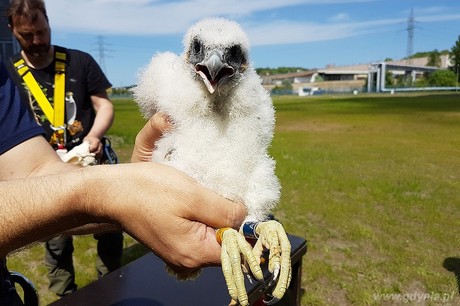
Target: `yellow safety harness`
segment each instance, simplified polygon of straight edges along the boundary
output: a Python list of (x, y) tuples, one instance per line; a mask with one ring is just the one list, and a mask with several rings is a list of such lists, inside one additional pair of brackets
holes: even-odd
[(14, 65), (19, 75), (24, 81), (45, 115), (51, 124), (51, 127), (55, 132), (53, 136), (52, 143), (65, 146), (66, 142), (65, 106), (65, 79), (66, 57), (66, 53), (55, 51), (55, 76), (53, 106), (45, 95), (22, 57), (14, 63)]

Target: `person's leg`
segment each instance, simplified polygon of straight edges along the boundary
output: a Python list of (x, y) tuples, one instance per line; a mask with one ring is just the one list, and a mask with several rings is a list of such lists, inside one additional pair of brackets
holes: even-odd
[(74, 248), (73, 247), (73, 240), (71, 236), (60, 235), (46, 242), (45, 263), (48, 269), (49, 290), (60, 296), (66, 295), (77, 290), (77, 286), (75, 283), (75, 275), (72, 256)]
[(123, 232), (108, 232), (106, 233), (95, 234), (94, 237), (98, 242), (97, 245), (97, 252), (96, 267), (99, 277), (103, 276), (121, 267), (121, 259), (123, 251)]

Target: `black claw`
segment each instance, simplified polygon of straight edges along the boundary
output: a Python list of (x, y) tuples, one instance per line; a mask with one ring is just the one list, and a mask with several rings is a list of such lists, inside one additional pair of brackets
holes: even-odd
[(245, 274), (248, 279), (248, 282), (249, 280), (250, 284), (253, 284), (254, 281), (259, 282), (265, 287), (266, 287), (265, 280), (263, 278), (260, 280), (255, 277), (252, 273), (246, 273), (245, 271), (244, 275)]
[(268, 301), (264, 300), (263, 299), (264, 304), (269, 305), (273, 305), (277, 303), (277, 301), (278, 303), (280, 299), (275, 297), (272, 297), (272, 299)]
[(260, 282), (265, 289), (267, 287), (264, 279), (262, 277), (262, 281), (261, 279)]
[(274, 277), (274, 274), (271, 274), (269, 279), (268, 282), (268, 287), (271, 287), (276, 281)]

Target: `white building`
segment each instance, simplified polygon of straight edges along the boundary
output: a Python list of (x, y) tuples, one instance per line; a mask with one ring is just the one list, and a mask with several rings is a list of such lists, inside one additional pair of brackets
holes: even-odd
[(385, 87), (385, 77), (388, 71), (395, 77), (408, 76), (414, 81), (422, 76), (426, 73), (435, 71), (439, 69), (447, 69), (450, 64), (448, 55), (441, 55), (441, 67), (427, 67), (428, 57), (410, 59), (397, 61), (381, 62), (365, 64), (342, 66), (338, 66), (330, 65), (322, 69), (282, 74), (266, 76), (262, 76), (264, 86), (270, 90), (276, 86), (280, 86), (287, 82), (292, 85), (293, 92), (297, 93), (302, 88), (308, 88), (317, 87), (327, 92), (353, 92), (360, 91), (375, 92), (394, 91), (423, 90), (423, 88), (395, 88), (391, 89)]

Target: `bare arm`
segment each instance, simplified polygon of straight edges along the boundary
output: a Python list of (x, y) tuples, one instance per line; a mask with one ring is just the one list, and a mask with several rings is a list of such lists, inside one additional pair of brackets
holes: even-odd
[[(58, 205), (53, 205), (62, 202), (59, 198), (67, 199), (70, 195), (67, 189), (62, 189), (61, 186), (66, 186), (75, 180), (72, 179), (67, 182), (65, 176), (53, 177), (49, 179), (41, 178), (33, 180), (32, 178), (54, 174), (58, 174), (78, 169), (78, 167), (70, 164), (63, 163), (52, 148), (41, 136), (37, 136), (26, 141), (6, 152), (0, 156), (0, 181), (11, 181), (9, 182), (0, 182), (0, 188), (4, 191), (2, 213), (2, 217), (0, 221), (1, 241), (8, 239), (4, 236), (8, 231), (3, 232), (3, 229), (10, 229), (11, 234), (17, 230), (20, 234), (20, 227), (29, 227), (36, 230), (35, 235), (27, 235), (31, 241), (17, 239), (18, 245), (22, 246), (31, 242), (47, 236), (49, 231), (37, 228), (35, 223), (30, 222), (30, 218), (24, 221), (18, 213), (23, 213), (22, 217), (26, 217), (28, 210), (32, 211), (39, 217), (40, 207), (34, 203), (46, 202), (50, 202), (50, 212), (54, 215), (59, 215)], [(57, 228), (49, 227), (51, 234), (57, 234), (60, 232)], [(102, 230), (100, 225), (95, 225), (90, 227), (94, 230)], [(53, 181), (53, 186), (48, 186), (47, 181)], [(48, 199), (44, 198), (42, 194), (49, 195)], [(81, 234), (85, 233), (89, 230), (85, 229), (85, 232), (78, 232)], [(21, 193), (21, 188), (25, 188), (22, 192)], [(59, 181), (54, 182), (55, 178)], [(3, 251), (3, 245), (0, 249)]]
[(194, 267), (198, 265), (219, 263), (220, 246), (217, 244), (213, 227), (228, 226), (239, 226), (244, 209), (204, 188), (188, 177), (172, 168), (154, 163), (133, 164), (100, 166), (83, 168), (61, 174), (0, 182), (0, 188), (4, 191), (3, 208), (0, 213), (0, 256), (5, 256), (8, 252), (53, 234), (90, 223), (108, 222), (120, 225), (128, 233), (153, 250), (169, 263), (176, 266)]
[(57, 173), (75, 169), (76, 165), (64, 164), (46, 140), (40, 136), (36, 136), (11, 149), (0, 156), (0, 180), (6, 180), (29, 177), (32, 176), (38, 176), (46, 174)]
[[(172, 168), (154, 163), (145, 163), (113, 165), (78, 168), (61, 162), (49, 145), (42, 137), (34, 137), (0, 156), (2, 207), (0, 211), (0, 256), (5, 256), (11, 251), (54, 234), (87, 224), (96, 223), (111, 223), (119, 226), (132, 236), (155, 252), (177, 271), (191, 269), (220, 263), (220, 247), (215, 238), (214, 228), (229, 226), (237, 228), (245, 217), (244, 207), (227, 200), (203, 187), (187, 176)], [(25, 166), (18, 162), (14, 167), (10, 160), (17, 162), (21, 160), (21, 156), (40, 160), (49, 167), (30, 165), (23, 159)], [(46, 175), (47, 171), (60, 174)]]
[[(71, 164), (63, 163), (56, 153), (42, 137), (39, 136), (22, 143), (21, 145), (6, 152), (0, 156), (0, 180), (8, 180), (47, 175), (56, 173), (56, 174), (74, 170), (79, 167)], [(119, 226), (112, 224), (88, 224), (88, 225), (67, 231), (65, 232), (70, 235), (80, 235), (99, 232), (103, 232), (115, 230), (120, 230)], [(59, 232), (55, 232), (54, 235), (59, 234)]]
[(58, 174), (60, 175), (49, 176), (33, 177), (25, 179), (17, 179), (0, 182), (0, 187), (4, 192), (0, 221), (0, 257), (5, 256), (11, 251), (24, 246), (30, 243), (52, 235), (83, 224), (92, 222), (90, 215), (84, 217), (79, 207), (81, 202), (75, 192), (82, 189), (76, 187), (81, 184), (79, 179), (70, 179), (69, 174)]

